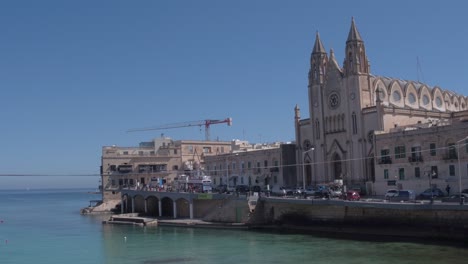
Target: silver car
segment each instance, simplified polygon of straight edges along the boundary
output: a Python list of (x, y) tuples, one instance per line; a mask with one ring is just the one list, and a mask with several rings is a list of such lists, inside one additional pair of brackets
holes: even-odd
[(395, 196), (398, 195), (398, 190), (396, 189), (391, 189), (387, 190), (387, 191), (385, 195), (385, 200), (389, 200), (390, 198)]

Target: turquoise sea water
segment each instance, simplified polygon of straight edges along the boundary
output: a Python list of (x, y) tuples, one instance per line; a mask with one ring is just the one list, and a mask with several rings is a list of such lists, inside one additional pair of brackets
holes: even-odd
[(79, 214), (79, 209), (88, 205), (88, 201), (100, 197), (86, 192), (90, 190), (41, 190), (39, 191), (0, 191), (0, 264), (21, 263), (106, 263), (110, 264), (131, 263), (151, 264), (174, 263), (222, 263), (226, 264), (237, 263), (411, 263), (468, 263), (468, 246), (428, 245), (421, 243), (361, 241), (319, 237), (299, 234), (284, 234), (234, 230), (200, 229), (168, 227), (154, 227), (148, 228), (125, 226), (102, 225), (103, 216), (83, 216)]

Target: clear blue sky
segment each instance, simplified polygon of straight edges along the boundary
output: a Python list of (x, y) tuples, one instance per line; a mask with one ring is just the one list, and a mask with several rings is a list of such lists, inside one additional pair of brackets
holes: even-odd
[[(0, 2), (0, 85), (1, 89), (0, 174), (99, 174), (101, 147), (106, 145), (133, 146), (159, 136), (161, 132), (174, 139), (204, 139), (204, 129), (185, 128), (162, 131), (125, 133), (129, 129), (196, 120), (233, 118), (233, 126), (215, 125), (211, 126), (211, 136), (220, 140), (243, 139), (254, 142), (294, 141), (293, 116), (296, 103), (302, 108), (302, 118), (307, 117), (307, 78), (311, 50), (318, 30), (326, 50), (333, 48), (338, 61), (342, 63), (346, 40), (352, 16), (365, 42), (372, 74), (424, 82), (467, 95), (468, 51), (468, 4), (463, 1), (269, 1), (177, 1), (96, 1), (6, 0)], [(99, 176), (14, 177), (0, 176), (0, 189), (9, 188), (69, 187), (98, 186)], [(417, 57), (421, 66), (418, 72)]]

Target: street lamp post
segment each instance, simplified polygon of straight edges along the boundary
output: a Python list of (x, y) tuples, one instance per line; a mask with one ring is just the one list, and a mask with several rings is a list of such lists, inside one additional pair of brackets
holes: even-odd
[(303, 186), (303, 191), (305, 192), (306, 187), (305, 178), (305, 154), (309, 152), (314, 150), (314, 147), (313, 147), (308, 150), (302, 152), (302, 170)]
[(461, 171), (460, 153), (459, 149), (460, 147), (460, 142), (461, 142), (468, 139), (468, 136), (462, 139), (457, 141), (457, 153), (458, 165), (459, 183), (459, 188), (460, 200), (460, 204), (464, 204), (464, 196), (463, 198), (461, 191), (462, 193), (462, 188)]

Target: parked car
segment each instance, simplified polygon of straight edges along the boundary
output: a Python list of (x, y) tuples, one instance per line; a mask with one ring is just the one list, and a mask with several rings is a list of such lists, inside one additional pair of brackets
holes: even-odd
[(213, 188), (213, 190), (211, 191), (221, 193), (226, 193), (227, 191), (227, 185), (218, 185), (217, 187)]
[(308, 187), (307, 186), (304, 192), (303, 191), (303, 196), (306, 197), (311, 196), (315, 196), (316, 192), (317, 192), (316, 188), (315, 188), (311, 186)]
[(385, 200), (389, 200), (390, 198), (395, 196), (398, 195), (398, 190), (396, 189), (391, 189), (387, 190), (387, 191), (385, 195)]
[(249, 192), (249, 186), (245, 185), (237, 185), (236, 188), (236, 192), (239, 193), (243, 194)]
[(354, 190), (348, 190), (346, 193), (346, 200), (353, 201), (359, 201), (361, 197), (360, 196), (359, 192)]
[(254, 192), (260, 193), (261, 191), (261, 187), (257, 185), (255, 185), (251, 187), (251, 191)]
[(463, 196), (464, 200), (464, 201), (468, 201), (468, 194), (466, 193), (456, 193), (458, 194), (454, 194), (447, 197), (444, 197), (440, 200), (443, 202), (454, 202), (458, 203)]
[(460, 192), (463, 193), (468, 194), (468, 189), (464, 189)]
[(271, 190), (271, 194), (279, 196), (292, 196), (294, 193), (293, 189), (288, 187), (281, 187), (274, 186)]
[(297, 187), (294, 191), (294, 195), (303, 197), (314, 196), (316, 196), (315, 195), (317, 191), (313, 187), (309, 186), (305, 188), (307, 189), (303, 189), (302, 187)]
[(416, 198), (415, 192), (412, 190), (398, 190), (398, 193), (394, 196), (388, 198), (389, 201), (399, 202), (406, 201), (414, 201)]
[(361, 196), (366, 194), (365, 188), (364, 190), (361, 186), (357, 185), (354, 185), (356, 186), (353, 186), (349, 189), (352, 190), (353, 190), (359, 193), (360, 196), (361, 194)]
[(445, 194), (441, 189), (437, 188), (432, 188), (425, 190), (425, 191), (418, 195), (418, 199), (431, 199), (431, 197), (434, 198), (440, 198), (445, 196)]

